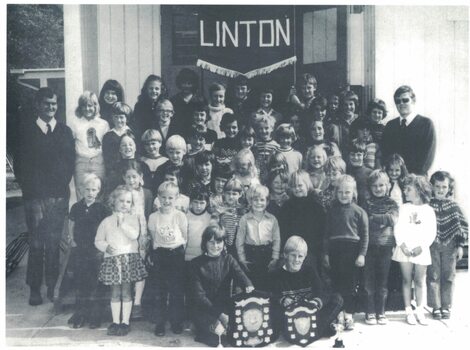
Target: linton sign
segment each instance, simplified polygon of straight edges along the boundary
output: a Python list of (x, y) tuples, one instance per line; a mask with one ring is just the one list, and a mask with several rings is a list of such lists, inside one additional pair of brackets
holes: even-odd
[(267, 74), (276, 69), (281, 68), (296, 62), (294, 43), (294, 21), (293, 6), (201, 6), (198, 13), (199, 27), (199, 52), (197, 65), (212, 72), (231, 77), (244, 75), (248, 78), (263, 74)]

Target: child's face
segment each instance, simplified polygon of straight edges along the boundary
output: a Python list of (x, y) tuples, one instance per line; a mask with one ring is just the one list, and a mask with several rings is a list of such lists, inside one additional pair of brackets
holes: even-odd
[(397, 181), (401, 175), (401, 169), (400, 165), (396, 164), (392, 164), (388, 167), (387, 171), (387, 175), (388, 174), (391, 181)]
[(99, 181), (90, 181), (84, 185), (84, 197), (86, 202), (89, 203), (93, 203), (96, 199), (101, 189), (101, 186)]
[(205, 126), (206, 122), (207, 116), (205, 111), (195, 111), (193, 114), (193, 121), (195, 125), (200, 125)]
[(160, 202), (162, 211), (164, 212), (170, 210), (174, 208), (177, 197), (178, 192), (174, 189), (168, 189), (160, 193), (158, 193), (158, 197)]
[(195, 135), (193, 135), (189, 140), (190, 145), (191, 143), (191, 147), (192, 151), (198, 151), (204, 148), (205, 146), (205, 139), (206, 138)]
[(212, 239), (208, 241), (206, 245), (207, 255), (211, 257), (219, 257), (222, 252), (224, 248), (224, 241), (222, 240), (217, 240), (213, 237)]
[(135, 157), (136, 147), (134, 140), (130, 137), (126, 136), (121, 140), (120, 147), (120, 153), (123, 159), (132, 159)]
[(350, 152), (349, 155), (349, 160), (352, 167), (361, 167), (363, 166), (364, 154), (363, 152)]
[(283, 149), (289, 149), (291, 146), (294, 140), (292, 136), (293, 135), (285, 135), (281, 137), (280, 136), (279, 142), (280, 148)]
[(198, 164), (196, 167), (197, 172), (200, 176), (200, 177), (205, 179), (210, 178), (212, 171), (212, 163), (209, 161), (206, 162), (201, 164)]
[(157, 158), (159, 155), (160, 157), (159, 150), (161, 146), (161, 142), (157, 140), (153, 139), (154, 140), (150, 140), (144, 143), (144, 149), (149, 158)]
[(119, 213), (129, 213), (132, 205), (132, 194), (129, 192), (125, 192), (116, 198), (114, 206), (115, 206), (115, 211)]
[(368, 140), (371, 136), (370, 130), (368, 128), (364, 128), (362, 129), (358, 129), (357, 131), (357, 135), (359, 139), (364, 140)]
[(218, 177), (214, 179), (214, 189), (216, 194), (222, 194), (223, 192), (224, 187), (227, 181), (227, 179), (220, 177)]
[(306, 197), (308, 194), (308, 186), (302, 181), (297, 181), (294, 186), (292, 190), (292, 194), (296, 197), (300, 198), (302, 197)]
[(168, 181), (173, 183), (178, 186), (179, 186), (178, 181), (178, 179), (176, 175), (170, 174), (165, 174), (164, 179), (164, 181)]
[(297, 134), (298, 130), (299, 132), (300, 125), (300, 121), (299, 116), (295, 115), (294, 115), (290, 117), (290, 122)]
[(238, 162), (237, 172), (242, 176), (245, 176), (249, 174), (251, 165), (252, 165), (250, 161), (246, 159), (239, 159)]
[(349, 183), (343, 183), (338, 187), (337, 191), (337, 195), (338, 201), (342, 204), (348, 204), (352, 203), (354, 194), (354, 185)]
[(242, 148), (247, 149), (251, 149), (251, 148), (254, 144), (254, 137), (250, 136), (251, 137), (245, 137), (241, 139), (241, 144)]
[(237, 99), (242, 100), (246, 99), (250, 90), (249, 89), (247, 85), (237, 85), (235, 88), (235, 95)]
[(202, 214), (205, 210), (207, 206), (207, 201), (203, 200), (201, 200), (193, 199), (190, 204), (191, 205), (191, 209), (194, 214), (198, 215)]
[(312, 169), (317, 170), (322, 169), (326, 160), (324, 159), (323, 155), (320, 151), (316, 150), (315, 150), (309, 154), (309, 156), (308, 160), (309, 164)]
[(127, 170), (123, 177), (123, 179), (126, 185), (127, 186), (131, 189), (139, 189), (143, 183), (143, 176), (133, 169), (128, 169), (130, 170)]
[(370, 119), (373, 122), (377, 124), (378, 124), (382, 121), (383, 117), (383, 110), (382, 110), (378, 108), (373, 108), (371, 111), (369, 120)]
[(223, 131), (228, 138), (235, 138), (238, 133), (238, 123), (236, 120), (226, 125), (225, 126), (223, 130)]
[(320, 122), (313, 122), (310, 128), (310, 132), (311, 136), (314, 141), (323, 141), (324, 139), (324, 131), (323, 124)]
[(286, 266), (287, 271), (292, 272), (298, 272), (301, 268), (306, 257), (306, 252), (300, 251), (291, 251), (290, 253), (284, 254)]
[(257, 134), (258, 138), (262, 141), (267, 141), (271, 140), (271, 136), (273, 129), (274, 128), (270, 125), (266, 123), (262, 123), (258, 126), (257, 130)]
[(332, 111), (334, 111), (338, 110), (339, 106), (339, 97), (337, 96), (331, 96), (328, 102), (329, 109)]
[(315, 90), (316, 90), (313, 83), (306, 83), (301, 86), (301, 92), (304, 98), (308, 100), (314, 97), (315, 95)]
[(96, 114), (96, 108), (95, 104), (91, 101), (88, 101), (86, 104), (81, 106), (81, 111), (83, 116), (87, 119), (89, 119), (89, 120), (94, 118)]
[(124, 128), (127, 124), (127, 118), (125, 114), (113, 114), (112, 118), (114, 126), (115, 129), (120, 130)]
[(372, 194), (376, 197), (384, 197), (387, 193), (388, 189), (387, 186), (388, 182), (383, 178), (378, 178), (371, 186), (371, 190)]
[(436, 180), (434, 184), (432, 185), (434, 196), (437, 199), (441, 200), (447, 198), (447, 195), (449, 191), (449, 180), (445, 177), (444, 181), (440, 181)]
[(174, 114), (174, 112), (173, 105), (168, 101), (158, 105), (157, 113), (159, 120), (159, 124), (162, 126), (167, 126), (169, 125)]
[(422, 201), (417, 190), (415, 186), (411, 185), (406, 185), (404, 188), (403, 192), (407, 201), (417, 205), (422, 204)]
[(336, 169), (331, 169), (326, 172), (326, 175), (331, 185), (336, 186), (336, 182), (343, 173), (340, 170)]
[(355, 111), (355, 102), (351, 100), (345, 100), (343, 104), (343, 110), (346, 117), (350, 117), (350, 116), (354, 115)]
[(273, 97), (271, 93), (262, 93), (260, 96), (260, 104), (262, 108), (270, 108), (272, 103)]
[(237, 205), (239, 200), (241, 196), (241, 192), (236, 191), (232, 190), (227, 190), (229, 191), (224, 191), (224, 193), (223, 195), (225, 203), (229, 206), (233, 206)]
[(151, 81), (147, 86), (147, 91), (146, 89), (149, 98), (153, 101), (156, 101), (161, 94), (161, 82), (159, 81)]
[(103, 97), (104, 100), (107, 104), (112, 105), (116, 102), (118, 101), (118, 99), (117, 94), (115, 90), (106, 90)]
[(180, 88), (181, 86), (181, 91), (185, 94), (191, 94), (193, 91), (193, 84), (189, 81), (184, 81), (183, 83), (182, 81)]
[(251, 204), (253, 212), (257, 213), (261, 213), (264, 212), (267, 206), (267, 198), (263, 196), (259, 195), (253, 198), (252, 197), (252, 202)]
[(224, 104), (225, 94), (225, 90), (217, 90), (219, 91), (214, 91), (210, 94), (211, 104), (212, 106), (217, 107), (221, 106)]
[(314, 119), (322, 120), (325, 118), (326, 114), (326, 109), (322, 109), (322, 107), (318, 105), (315, 105), (313, 108), (313, 115)]
[(167, 151), (168, 157), (171, 162), (177, 166), (182, 165), (183, 159), (185, 152), (184, 150), (176, 148), (169, 148)]
[(283, 181), (282, 180), (280, 176), (279, 175), (275, 177), (272, 182), (271, 187), (272, 192), (276, 194), (281, 194), (286, 192), (287, 187), (287, 183)]

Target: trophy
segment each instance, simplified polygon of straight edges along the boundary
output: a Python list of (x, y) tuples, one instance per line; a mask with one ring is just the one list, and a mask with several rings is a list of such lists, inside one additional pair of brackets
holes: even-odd
[(340, 323), (333, 323), (332, 325), (336, 331), (337, 333), (337, 334), (333, 348), (345, 348), (342, 337), (342, 333), (344, 329), (344, 325)]

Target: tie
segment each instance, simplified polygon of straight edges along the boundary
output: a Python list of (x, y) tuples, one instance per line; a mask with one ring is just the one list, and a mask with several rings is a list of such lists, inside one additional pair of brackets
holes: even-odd
[(46, 125), (47, 125), (47, 130), (46, 135), (49, 135), (52, 131), (51, 126), (48, 122)]
[(400, 125), (401, 129), (405, 129), (406, 127), (406, 120), (404, 119), (402, 119), (400, 123)]

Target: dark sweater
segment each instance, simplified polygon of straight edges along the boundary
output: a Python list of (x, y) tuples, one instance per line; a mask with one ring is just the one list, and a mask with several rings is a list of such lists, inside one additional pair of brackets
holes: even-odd
[(370, 197), (369, 193), (367, 180), (370, 174), (373, 170), (369, 168), (364, 165), (360, 167), (355, 167), (349, 166), (347, 173), (354, 177), (357, 184), (358, 203), (361, 207), (365, 208), (366, 200)]
[(387, 123), (383, 132), (382, 141), (380, 146), (382, 151), (383, 159), (385, 159), (393, 153), (397, 153), (402, 156), (409, 172), (421, 175), (426, 175), (434, 160), (436, 145), (436, 136), (433, 122), (428, 118), (418, 114), (411, 123), (403, 131), (400, 126), (400, 118), (395, 118)]
[(329, 245), (334, 244), (334, 241), (340, 241), (359, 242), (359, 255), (366, 255), (369, 238), (369, 233), (368, 216), (364, 209), (354, 203), (343, 205), (336, 200), (327, 214), (326, 227), (324, 241), (324, 253), (328, 255)]
[(226, 138), (219, 139), (215, 141), (212, 150), (214, 154), (216, 162), (220, 165), (229, 167), (233, 158), (241, 149), (241, 145), (239, 137), (230, 138), (224, 137)]
[(229, 254), (223, 253), (218, 257), (210, 257), (205, 254), (199, 256), (193, 259), (190, 263), (191, 293), (196, 307), (205, 311), (217, 318), (230, 304), (231, 279), (235, 279), (239, 285), (243, 287), (252, 286), (251, 282), (241, 268), (236, 260)]
[(69, 219), (74, 222), (74, 229), (73, 236), (78, 248), (79, 247), (86, 248), (93, 248), (95, 247), (94, 243), (97, 229), (102, 220), (112, 214), (111, 211), (103, 204), (99, 202), (95, 202), (88, 207), (83, 198), (82, 200), (74, 204), (71, 208), (69, 216)]
[(19, 134), (18, 152), (14, 164), (15, 175), (21, 187), (24, 199), (64, 198), (69, 196), (69, 184), (73, 174), (75, 165), (75, 144), (71, 129), (58, 121), (51, 135), (45, 135), (36, 123), (36, 121), (32, 121), (24, 126)]
[(390, 246), (395, 246), (394, 231), (394, 226), (398, 218), (398, 206), (396, 202), (388, 196), (380, 197), (371, 196), (367, 201), (365, 208), (369, 218), (369, 245)]

